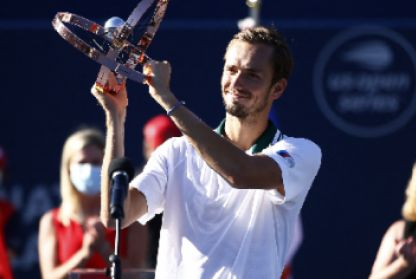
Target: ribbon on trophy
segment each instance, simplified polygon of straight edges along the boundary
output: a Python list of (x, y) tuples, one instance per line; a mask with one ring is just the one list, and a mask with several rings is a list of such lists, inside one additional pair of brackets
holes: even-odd
[[(137, 65), (145, 63), (151, 59), (145, 53), (155, 35), (164, 16), (168, 4), (168, 0), (142, 0), (135, 8), (125, 22), (121, 18), (115, 17), (111, 18), (105, 23), (104, 27), (96, 23), (81, 16), (67, 12), (60, 12), (56, 14), (52, 22), (53, 27), (59, 34), (64, 39), (77, 49), (93, 60), (104, 66), (100, 71), (96, 84), (104, 92), (107, 75), (103, 74), (105, 70), (115, 72), (118, 83), (127, 78), (143, 84), (145, 80), (145, 74), (135, 70)], [(147, 25), (143, 25), (142, 18), (148, 10), (152, 14)], [(136, 39), (135, 29), (140, 28), (144, 28), (143, 34)], [(95, 38), (89, 42), (80, 36), (85, 34), (90, 35)], [(77, 28), (78, 32), (75, 34), (73, 27)]]

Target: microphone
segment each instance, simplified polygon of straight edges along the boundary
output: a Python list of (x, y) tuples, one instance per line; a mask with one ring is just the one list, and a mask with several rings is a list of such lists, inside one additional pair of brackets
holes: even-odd
[(111, 183), (111, 187), (110, 192), (111, 192), (110, 201), (110, 214), (112, 218), (123, 218), (124, 216), (123, 204), (128, 192), (128, 185), (130, 181), (134, 175), (134, 169), (133, 165), (129, 159), (123, 157), (115, 159), (110, 163), (109, 170), (109, 174)]

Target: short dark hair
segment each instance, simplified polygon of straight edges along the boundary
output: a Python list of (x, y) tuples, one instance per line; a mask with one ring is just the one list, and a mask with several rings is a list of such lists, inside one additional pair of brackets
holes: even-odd
[(264, 44), (272, 47), (274, 51), (273, 52), (273, 62), (274, 72), (272, 82), (274, 83), (283, 78), (288, 79), (292, 71), (293, 67), (293, 59), (291, 53), (287, 44), (285, 40), (279, 31), (273, 27), (256, 26), (258, 27), (249, 28), (245, 29), (234, 35), (227, 47), (227, 52), (233, 41), (240, 41), (247, 42), (253, 44)]

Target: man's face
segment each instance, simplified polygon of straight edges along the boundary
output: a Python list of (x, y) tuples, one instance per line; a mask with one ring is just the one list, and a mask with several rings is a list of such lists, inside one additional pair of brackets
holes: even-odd
[(223, 99), (227, 113), (242, 119), (262, 113), (268, 114), (273, 100), (277, 98), (275, 92), (276, 86), (272, 84), (273, 68), (271, 60), (273, 51), (271, 47), (263, 44), (252, 44), (241, 41), (234, 41), (229, 47), (225, 57), (225, 61), (221, 83)]

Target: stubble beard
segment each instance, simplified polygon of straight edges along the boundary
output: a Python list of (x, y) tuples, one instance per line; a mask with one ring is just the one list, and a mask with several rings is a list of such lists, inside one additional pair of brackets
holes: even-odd
[(247, 108), (242, 105), (241, 104), (232, 102), (231, 104), (227, 104), (224, 98), (223, 99), (224, 106), (227, 113), (240, 119), (245, 119), (250, 116), (254, 116), (262, 112), (266, 109), (267, 105), (267, 100), (270, 93), (269, 93), (255, 109), (251, 112)]
[(226, 103), (224, 99), (223, 101), (226, 112), (231, 115), (241, 119), (245, 119), (249, 115), (247, 109), (246, 111), (245, 107), (239, 104), (234, 103), (229, 105), (227, 104)]

